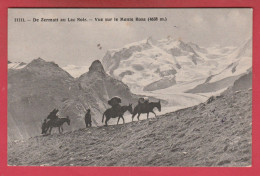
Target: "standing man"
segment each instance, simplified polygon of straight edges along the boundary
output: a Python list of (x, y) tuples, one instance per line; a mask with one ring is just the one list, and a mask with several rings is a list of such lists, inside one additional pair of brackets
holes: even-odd
[(85, 114), (85, 119), (86, 129), (89, 125), (90, 128), (92, 125), (91, 117), (90, 110), (91, 109), (88, 109), (86, 115)]

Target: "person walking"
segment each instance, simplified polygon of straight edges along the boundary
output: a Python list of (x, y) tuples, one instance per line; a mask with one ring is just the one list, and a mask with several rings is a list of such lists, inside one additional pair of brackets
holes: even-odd
[(92, 122), (91, 118), (90, 109), (88, 109), (86, 115), (85, 116), (85, 120), (86, 128), (91, 127), (92, 126)]

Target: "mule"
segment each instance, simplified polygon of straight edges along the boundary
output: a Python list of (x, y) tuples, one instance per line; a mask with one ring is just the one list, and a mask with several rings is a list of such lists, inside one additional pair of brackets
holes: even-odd
[(161, 111), (161, 105), (160, 101), (156, 102), (149, 102), (141, 104), (140, 102), (135, 108), (134, 108), (132, 116), (132, 122), (136, 114), (138, 114), (137, 118), (139, 122), (140, 113), (141, 114), (142, 114), (146, 113), (147, 115), (147, 120), (149, 116), (149, 114), (150, 112), (154, 114), (156, 118), (156, 114), (153, 109), (156, 107), (160, 113)]
[(117, 118), (118, 116), (117, 126), (121, 117), (123, 121), (124, 124), (125, 122), (124, 118), (123, 116), (126, 111), (129, 111), (132, 115), (132, 104), (127, 105), (129, 106), (121, 106), (119, 111), (117, 111), (112, 108), (107, 109), (103, 114), (102, 120), (102, 124), (104, 120), (104, 117), (106, 117), (105, 124), (105, 126), (107, 126), (107, 122), (112, 118)]
[(45, 135), (49, 129), (49, 133), (50, 135), (53, 127), (58, 127), (59, 129), (59, 133), (63, 132), (63, 125), (66, 121), (68, 125), (70, 125), (70, 121), (69, 117), (65, 118), (59, 118), (55, 120), (49, 120), (46, 124)]

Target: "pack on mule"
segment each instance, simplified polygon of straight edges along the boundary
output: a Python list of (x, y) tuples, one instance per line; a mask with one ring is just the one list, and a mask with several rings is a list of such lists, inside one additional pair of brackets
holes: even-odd
[(120, 102), (121, 104), (121, 98), (117, 96), (114, 96), (114, 97), (109, 100), (108, 99), (108, 103), (111, 107), (112, 105), (111, 111), (115, 111), (112, 113), (116, 114), (119, 110), (120, 112), (121, 107)]
[(114, 97), (109, 100), (108, 99), (108, 104), (113, 107), (113, 106), (117, 105), (121, 103), (121, 98), (117, 96), (114, 96)]
[(121, 117), (123, 119), (123, 123), (125, 123), (125, 121), (123, 115), (126, 111), (129, 111), (132, 115), (132, 104), (127, 105), (129, 106), (120, 106), (119, 104), (119, 109), (116, 111), (112, 108), (107, 109), (103, 114), (102, 120), (102, 124), (104, 120), (104, 117), (106, 117), (105, 124), (105, 126), (107, 126), (107, 122), (111, 119), (109, 118), (114, 118), (118, 117), (117, 125), (118, 124)]
[(154, 114), (156, 117), (156, 113), (152, 110), (156, 107), (159, 111), (160, 113), (161, 109), (161, 105), (160, 101), (156, 102), (150, 102), (144, 99), (143, 100), (145, 101), (142, 101), (142, 98), (140, 98), (138, 102), (138, 105), (134, 108), (132, 116), (132, 122), (136, 114), (138, 114), (137, 118), (139, 122), (139, 120), (140, 114), (145, 113), (147, 114), (147, 120), (149, 116), (149, 114), (150, 112)]

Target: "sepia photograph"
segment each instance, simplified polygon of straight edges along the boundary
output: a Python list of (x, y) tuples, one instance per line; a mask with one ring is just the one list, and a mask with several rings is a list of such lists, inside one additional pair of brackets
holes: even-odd
[(252, 34), (253, 8), (118, 8), (8, 8), (8, 145), (7, 150), (8, 166), (122, 166), (213, 167), (252, 167)]

